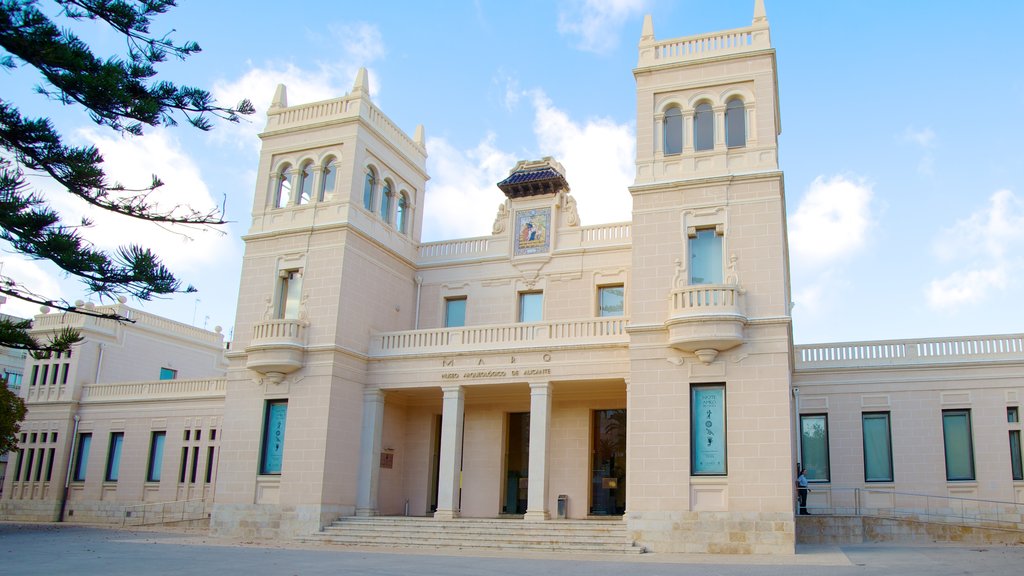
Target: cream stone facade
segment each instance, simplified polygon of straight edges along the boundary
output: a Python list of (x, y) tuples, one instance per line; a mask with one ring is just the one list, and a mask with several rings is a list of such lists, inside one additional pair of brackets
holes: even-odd
[[(1022, 336), (793, 347), (792, 342), (784, 180), (778, 164), (779, 112), (776, 61), (762, 1), (756, 0), (750, 27), (659, 41), (649, 16), (643, 24), (637, 68), (637, 155), (631, 219), (619, 223), (583, 226), (571, 190), (572, 176), (553, 158), (519, 162), (498, 186), (505, 194), (488, 236), (426, 243), (420, 241), (428, 177), (423, 128), (408, 137), (369, 99), (366, 70), (360, 71), (350, 94), (331, 100), (289, 107), (285, 86), (278, 87), (263, 134), (251, 227), (247, 235), (235, 333), (220, 379), (219, 336), (166, 322), (155, 341), (113, 349), (113, 339), (156, 324), (156, 320), (99, 329), (74, 351), (67, 385), (35, 379), (22, 389), (31, 409), (19, 458), (55, 458), (53, 473), (23, 472), (7, 480), (0, 510), (4, 518), (57, 518), (67, 464), (80, 456), (70, 439), (92, 434), (87, 470), (71, 469), (66, 518), (121, 521), (129, 504), (202, 498), (216, 534), (251, 537), (304, 537), (343, 517), (519, 518), (547, 526), (565, 519), (621, 518), (633, 540), (650, 551), (673, 552), (793, 553), (796, 536), (794, 480), (801, 458), (828, 463), (816, 475), (811, 507), (831, 511), (856, 488), (916, 492), (1014, 503), (1024, 501), (1024, 484), (1015, 476), (1012, 442), (1020, 422), (1008, 422), (1024, 392)], [(890, 480), (879, 481), (879, 445), (883, 423), (889, 431)], [(112, 439), (121, 432), (121, 478), (107, 482)], [(151, 481), (155, 435), (165, 433), (160, 480)], [(34, 328), (42, 334), (56, 322), (82, 322), (63, 315), (42, 315)], [(148, 382), (157, 366), (180, 369), (179, 380)], [(962, 478), (964, 424), (968, 433), (973, 478)], [(167, 341), (192, 343), (171, 359)]]

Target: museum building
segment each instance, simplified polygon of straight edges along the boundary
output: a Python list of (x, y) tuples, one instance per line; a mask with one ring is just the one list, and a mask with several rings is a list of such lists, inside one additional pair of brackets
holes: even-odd
[[(209, 509), (211, 530), (222, 535), (301, 538), (343, 517), (520, 518), (546, 524), (568, 519), (621, 518), (632, 540), (651, 551), (793, 553), (795, 541), (794, 475), (800, 461), (818, 486), (879, 488), (870, 498), (885, 500), (885, 490), (1024, 503), (1018, 407), (1024, 388), (1024, 338), (1020, 335), (793, 346), (784, 182), (778, 163), (779, 110), (775, 56), (762, 0), (755, 0), (753, 22), (745, 28), (657, 41), (650, 16), (644, 20), (636, 69), (636, 164), (631, 221), (590, 226), (581, 223), (566, 170), (553, 158), (518, 162), (498, 185), (504, 196), (487, 237), (420, 243), (427, 179), (424, 128), (408, 137), (369, 99), (367, 71), (361, 70), (350, 93), (333, 100), (289, 106), (285, 86), (278, 86), (263, 133), (251, 227), (246, 235), (234, 341), (224, 354), (222, 337), (116, 304), (109, 309), (136, 319), (133, 325), (56, 313), (35, 317), (37, 336), (72, 323), (87, 339), (65, 358), (28, 359), (21, 390), (31, 410), (0, 501), (2, 518), (122, 522), (130, 505), (201, 499)], [(833, 491), (814, 492), (811, 506), (832, 506)]]

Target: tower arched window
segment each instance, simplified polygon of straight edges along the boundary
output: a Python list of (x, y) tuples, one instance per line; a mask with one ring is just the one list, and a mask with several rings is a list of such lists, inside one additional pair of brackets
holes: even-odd
[(382, 219), (386, 222), (391, 223), (391, 214), (393, 194), (391, 184), (389, 181), (385, 180), (382, 191), (381, 197), (380, 214)]
[(373, 210), (373, 201), (376, 184), (376, 175), (373, 169), (369, 167), (365, 176), (364, 189), (363, 204), (365, 209), (371, 211)]
[(701, 151), (712, 150), (714, 147), (714, 114), (711, 105), (705, 102), (696, 106), (694, 120), (694, 150)]
[(312, 198), (313, 184), (313, 177), (312, 162), (306, 162), (301, 166), (298, 177), (299, 179), (297, 204), (301, 205), (308, 204)]
[(279, 208), (287, 206), (290, 202), (292, 189), (291, 174), (291, 165), (285, 164), (278, 170), (276, 188), (274, 195), (274, 207)]
[(407, 233), (409, 212), (409, 199), (406, 192), (402, 191), (399, 195), (397, 206), (396, 219), (396, 226), (399, 231), (404, 234)]
[(337, 169), (334, 163), (336, 158), (330, 157), (323, 163), (322, 170), (322, 177), (320, 183), (320, 187), (318, 195), (318, 201), (322, 201), (330, 194), (334, 191)]
[(664, 113), (663, 128), (663, 151), (664, 155), (681, 154), (683, 146), (683, 119), (681, 110), (677, 107), (671, 107)]
[(725, 114), (725, 129), (726, 143), (727, 147), (741, 147), (745, 146), (746, 140), (746, 123), (744, 102), (738, 97), (734, 97), (727, 102)]

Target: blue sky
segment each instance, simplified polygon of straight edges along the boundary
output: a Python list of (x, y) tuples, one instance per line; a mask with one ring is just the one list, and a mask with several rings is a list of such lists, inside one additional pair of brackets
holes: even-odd
[[(584, 225), (629, 219), (636, 107), (633, 75), (643, 14), (652, 13), (656, 38), (664, 39), (750, 25), (754, 0), (640, 0), (317, 2), (248, 2), (242, 11), (232, 3), (187, 1), (153, 24), (153, 30), (200, 42), (203, 52), (182, 63), (170, 62), (161, 69), (168, 79), (208, 88), (225, 104), (247, 95), (258, 107), (257, 115), (239, 126), (220, 124), (208, 135), (183, 127), (148, 130), (146, 137), (127, 140), (93, 126), (79, 109), (59, 109), (31, 93), (37, 79), (25, 71), (6, 73), (4, 93), (27, 113), (48, 114), (75, 142), (99, 145), (115, 178), (128, 184), (147, 180), (154, 171), (166, 181), (166, 201), (225, 206), (231, 223), (221, 233), (188, 230), (174, 233), (93, 214), (97, 225), (85, 234), (101, 248), (135, 240), (157, 248), (174, 271), (201, 292), (134, 306), (184, 322), (232, 332), (244, 235), (251, 210), (263, 114), (278, 82), (287, 84), (290, 105), (335, 97), (350, 90), (358, 66), (368, 67), (374, 101), (407, 133), (424, 124), (429, 158), (424, 241), (488, 234), (501, 194), (494, 185), (518, 159), (553, 155), (565, 165)], [(1024, 2), (836, 0), (823, 3), (765, 0), (778, 62), (782, 125), (780, 148), (790, 230), (795, 340), (800, 343), (1024, 332), (1024, 170), (1019, 143), (1024, 131), (1024, 45), (1018, 37)], [(33, 284), (37, 291), (74, 300), (85, 297), (79, 284), (38, 263), (28, 263), (4, 249), (2, 272)], [(121, 40), (97, 28), (84, 33), (102, 54), (114, 53)], [(52, 200), (73, 221), (87, 210), (57, 193)], [(1, 310), (28, 316), (36, 309), (11, 300)]]

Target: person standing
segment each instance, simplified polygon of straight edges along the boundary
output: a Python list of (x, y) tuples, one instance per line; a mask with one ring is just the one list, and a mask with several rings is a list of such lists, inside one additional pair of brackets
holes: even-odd
[(809, 490), (808, 487), (808, 481), (806, 477), (806, 469), (801, 467), (797, 480), (799, 508), (799, 515), (808, 515), (807, 506), (807, 498)]

